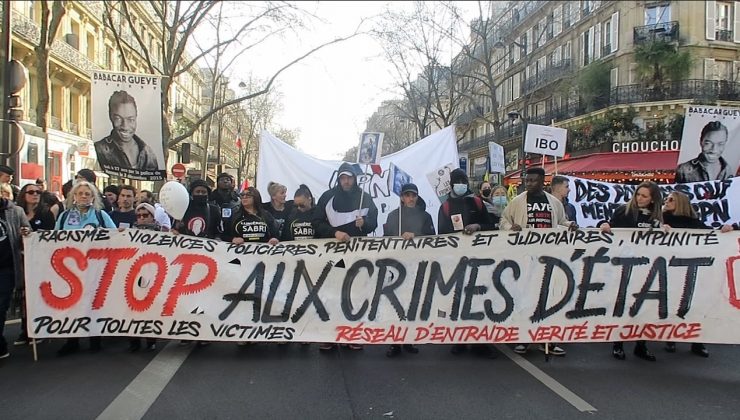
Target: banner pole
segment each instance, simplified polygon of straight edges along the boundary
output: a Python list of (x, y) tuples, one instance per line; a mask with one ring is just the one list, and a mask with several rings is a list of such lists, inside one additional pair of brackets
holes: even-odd
[[(363, 188), (360, 188), (361, 192), (361, 195), (358, 210), (358, 215), (361, 210), (364, 196), (364, 192)], [(368, 166), (370, 165), (366, 164), (365, 166), (365, 170), (364, 171), (366, 175), (368, 168)], [(358, 183), (359, 185), (359, 176), (357, 181)]]
[(557, 158), (557, 157), (558, 156), (554, 156), (554, 167), (555, 175), (559, 174), (558, 173)]

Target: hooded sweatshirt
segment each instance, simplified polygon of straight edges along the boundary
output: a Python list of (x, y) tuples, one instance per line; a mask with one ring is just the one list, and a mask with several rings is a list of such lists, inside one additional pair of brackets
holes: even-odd
[(191, 199), (188, 207), (182, 219), (178, 224), (176, 228), (180, 233), (188, 236), (205, 237), (212, 239), (216, 237), (221, 220), (221, 215), (218, 207), (207, 202), (207, 195), (205, 201), (198, 201), (192, 198), (192, 192), (196, 187), (201, 186), (206, 187), (210, 194), (210, 189), (205, 181), (201, 180), (196, 180), (191, 183), (190, 188)]
[[(357, 184), (356, 175), (351, 164), (345, 162), (340, 167), (337, 173), (350, 172), (354, 174), (354, 184), (349, 191), (344, 191), (339, 183), (339, 177), (337, 177), (337, 184), (321, 196), (316, 207), (313, 223), (317, 238), (334, 238), (337, 231), (342, 231), (351, 236), (366, 236), (377, 228), (377, 216), (378, 212), (371, 196), (367, 193), (361, 190)], [(364, 222), (362, 228), (356, 228), (355, 219), (357, 215), (363, 216)], [(362, 207), (360, 208), (360, 201), (362, 201)]]
[[(452, 220), (453, 216), (460, 215), (462, 219), (462, 227), (472, 224), (480, 224), (480, 231), (495, 230), (495, 222), (491, 220), (492, 215), (488, 212), (486, 207), (482, 200), (478, 197), (469, 189), (463, 195), (458, 196), (451, 190), (445, 203), (443, 203), (438, 212), (438, 234), (445, 234), (463, 230), (461, 229), (456, 230)], [(468, 185), (468, 178), (464, 171), (455, 168), (450, 175), (450, 184), (464, 184)]]
[[(430, 214), (426, 212), (426, 204), (422, 198), (418, 197), (417, 202), (415, 207), (406, 207), (402, 201), (400, 207), (389, 213), (387, 220), (383, 227), (384, 231), (384, 236), (398, 236), (405, 232), (410, 232), (417, 236), (435, 235), (435, 231), (432, 218)], [(401, 228), (399, 231), (399, 212), (401, 217)]]

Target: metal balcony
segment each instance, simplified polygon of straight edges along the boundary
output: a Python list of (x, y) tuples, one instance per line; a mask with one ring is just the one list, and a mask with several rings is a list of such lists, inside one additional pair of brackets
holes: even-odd
[(549, 83), (558, 79), (565, 75), (572, 73), (571, 59), (565, 59), (552, 65), (525, 80), (522, 85), (523, 92), (528, 93), (535, 89), (543, 87)]
[(661, 87), (647, 88), (643, 85), (633, 85), (619, 86), (611, 90), (609, 103), (611, 105), (671, 100), (684, 99), (710, 103), (720, 100), (740, 101), (740, 83), (734, 82), (714, 80), (691, 79), (667, 83)]
[(483, 107), (479, 106), (475, 106), (475, 107), (465, 112), (458, 117), (457, 116), (456, 123), (458, 125), (468, 125), (472, 123), (476, 119), (483, 115)]
[(734, 41), (733, 36), (733, 31), (731, 30), (718, 29), (716, 32), (716, 40), (719, 41), (732, 42)]
[(679, 21), (670, 21), (672, 22), (659, 23), (650, 25), (641, 26), (633, 28), (633, 40), (635, 45), (658, 41), (667, 42), (679, 42)]

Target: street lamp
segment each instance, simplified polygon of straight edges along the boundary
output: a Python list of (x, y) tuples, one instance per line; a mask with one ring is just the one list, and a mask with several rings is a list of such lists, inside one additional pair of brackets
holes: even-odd
[(507, 115), (513, 127), (514, 122), (518, 119), (521, 120), (522, 128), (521, 152), (522, 158), (522, 166), (520, 178), (521, 180), (521, 186), (523, 187), (527, 169), (526, 164), (525, 139), (527, 127), (527, 119), (521, 115), (518, 111), (510, 111)]

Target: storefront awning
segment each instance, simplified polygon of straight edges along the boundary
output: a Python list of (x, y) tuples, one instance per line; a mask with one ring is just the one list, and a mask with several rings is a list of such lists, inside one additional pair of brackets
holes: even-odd
[[(561, 174), (578, 175), (589, 173), (623, 173), (630, 172), (638, 174), (673, 172), (676, 168), (678, 159), (679, 151), (656, 151), (653, 152), (599, 153), (575, 157), (557, 162), (557, 170), (555, 162), (549, 160), (544, 166), (547, 175)], [(519, 179), (521, 170), (507, 174), (506, 179)], [(530, 167), (538, 167), (542, 165), (532, 162)]]

